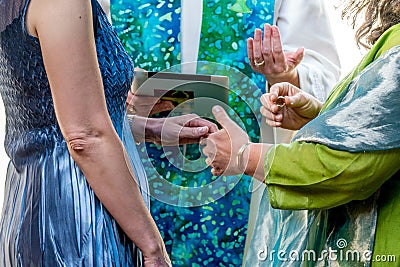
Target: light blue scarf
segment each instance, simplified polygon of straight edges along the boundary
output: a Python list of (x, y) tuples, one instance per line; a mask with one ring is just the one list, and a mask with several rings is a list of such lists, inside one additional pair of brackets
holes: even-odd
[(378, 59), (373, 62), (358, 75), (339, 96), (335, 101), (336, 103), (333, 108), (327, 110), (300, 130), (293, 139), (295, 141), (303, 141), (323, 144), (334, 149), (355, 152), (374, 151), (400, 148), (400, 46), (395, 46)]

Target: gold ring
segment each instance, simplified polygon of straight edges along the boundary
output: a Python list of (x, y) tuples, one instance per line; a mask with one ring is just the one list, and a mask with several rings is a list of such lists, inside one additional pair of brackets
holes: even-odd
[(281, 108), (285, 106), (286, 105), (285, 101), (285, 97), (283, 96), (278, 96), (278, 97), (276, 101), (276, 106), (277, 104), (278, 108)]
[(258, 61), (257, 63), (255, 59), (254, 61), (254, 63), (256, 66), (260, 66), (264, 65), (265, 61), (263, 59), (263, 61), (258, 63)]
[(131, 114), (135, 114), (136, 112), (135, 107), (132, 105), (128, 104), (127, 112)]

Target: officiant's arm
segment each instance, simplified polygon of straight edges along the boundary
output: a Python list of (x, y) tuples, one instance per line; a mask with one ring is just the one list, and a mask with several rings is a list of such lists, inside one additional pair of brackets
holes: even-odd
[(344, 151), (335, 150), (320, 144), (301, 142), (295, 142), (288, 145), (278, 145), (269, 150), (264, 162), (265, 179), (272, 206), (281, 209), (319, 209), (330, 208), (344, 204), (354, 200), (366, 199), (380, 188), (382, 184), (394, 175), (400, 169), (400, 149), (394, 150), (360, 153), (352, 153)]

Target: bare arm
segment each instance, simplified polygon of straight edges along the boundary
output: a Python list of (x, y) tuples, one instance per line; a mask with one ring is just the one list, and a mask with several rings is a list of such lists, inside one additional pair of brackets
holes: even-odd
[(251, 176), (262, 182), (264, 182), (266, 175), (264, 168), (265, 157), (272, 145), (264, 143), (253, 143), (246, 147), (247, 148), (243, 151), (243, 155), (241, 158), (241, 166), (245, 166), (243, 172), (247, 175)]
[(114, 129), (107, 110), (101, 77), (97, 61), (92, 23), (90, 1), (74, 0), (36, 0), (31, 2), (28, 12), (27, 25), (31, 34), (37, 36), (40, 42), (44, 61), (52, 92), (57, 117), (62, 133), (66, 140), (71, 155), (81, 169), (94, 192), (126, 233), (141, 250), (145, 256), (146, 263), (154, 262), (155, 266), (164, 266), (168, 260), (161, 237), (149, 212), (145, 206), (135, 179), (125, 159), (125, 151)]

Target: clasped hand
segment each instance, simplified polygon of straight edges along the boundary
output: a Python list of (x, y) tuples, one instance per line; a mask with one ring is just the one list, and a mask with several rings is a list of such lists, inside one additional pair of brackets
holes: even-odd
[[(262, 106), (260, 110), (261, 114), (265, 117), (267, 124), (274, 127), (279, 127), (291, 130), (298, 130), (318, 115), (319, 111), (321, 110), (322, 104), (318, 99), (289, 83), (277, 83), (270, 88), (270, 92), (263, 95), (261, 99)], [(284, 105), (277, 105), (278, 97), (284, 97)]]
[(163, 119), (159, 119), (160, 126), (156, 128), (154, 143), (165, 146), (169, 146), (173, 145), (199, 143), (200, 139), (207, 137), (211, 134), (217, 132), (218, 128), (215, 124), (207, 120), (201, 118), (195, 114), (188, 114), (174, 117), (170, 117)]
[(204, 138), (218, 130), (217, 126), (213, 123), (207, 120), (201, 118), (195, 114), (188, 114), (179, 116), (164, 118), (150, 118), (137, 116), (132, 120), (131, 129), (136, 142), (151, 142), (165, 146), (171, 146), (185, 144), (198, 143), (202, 137)]
[(218, 129), (215, 124), (207, 120), (200, 118), (197, 114), (192, 114), (163, 118), (148, 118), (148, 116), (157, 113), (164, 111), (172, 110), (175, 106), (169, 101), (161, 101), (158, 97), (140, 96), (135, 95), (131, 92), (129, 92), (126, 102), (128, 115), (131, 113), (135, 114), (133, 121), (132, 119), (131, 129), (135, 139), (135, 141), (140, 142), (144, 141), (148, 142), (152, 142), (160, 145), (169, 146), (184, 144), (198, 143), (201, 138), (205, 138), (211, 133), (216, 132)]
[[(211, 171), (213, 175), (235, 175), (245, 173), (246, 168), (248, 161), (251, 156), (249, 151), (241, 151), (242, 155), (238, 157), (239, 149), (250, 141), (246, 132), (230, 119), (222, 107), (216, 105), (213, 109), (213, 114), (216, 120), (223, 127), (219, 131), (212, 133), (206, 138), (201, 140), (200, 144), (204, 145), (203, 152), (206, 157), (206, 164), (212, 167)], [(317, 116), (322, 106), (321, 102), (311, 95), (288, 83), (278, 83), (271, 87), (270, 93), (264, 94), (261, 98), (262, 105), (261, 110), (262, 115), (266, 118), (266, 122), (271, 126), (276, 127), (280, 127), (293, 130), (297, 130)], [(284, 97), (284, 105), (278, 106), (277, 101), (279, 96)]]
[(233, 121), (232, 121), (221, 106), (214, 106), (212, 111), (215, 118), (222, 127), (222, 129), (214, 133), (212, 133), (205, 139), (201, 140), (200, 144), (204, 145), (203, 152), (206, 157), (206, 161), (207, 165), (212, 166), (211, 173), (216, 176), (223, 175), (234, 175), (244, 173), (244, 169), (240, 169), (236, 157), (242, 145), (243, 145), (249, 142), (249, 138), (245, 131), (241, 128)]

